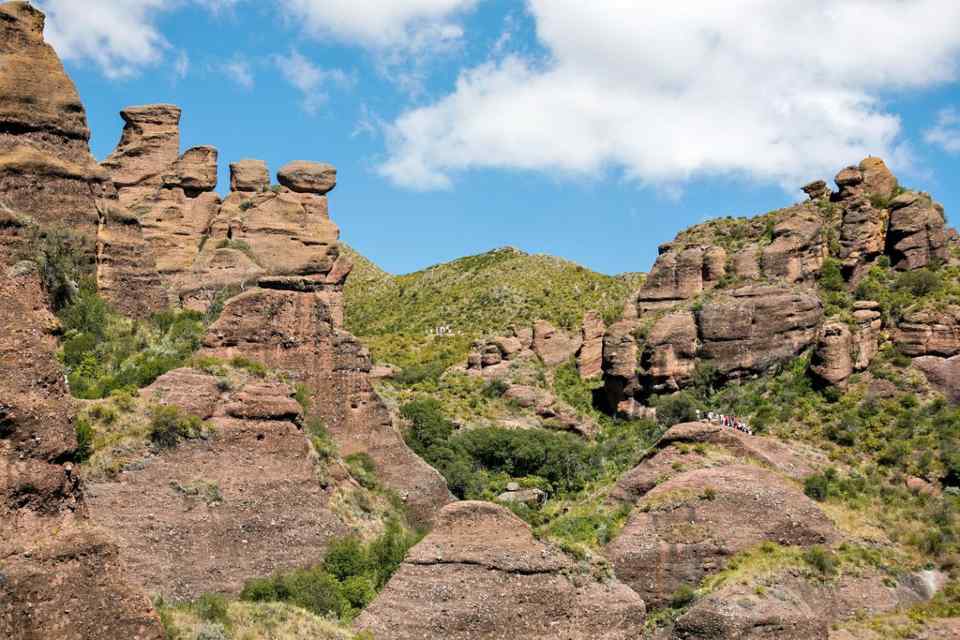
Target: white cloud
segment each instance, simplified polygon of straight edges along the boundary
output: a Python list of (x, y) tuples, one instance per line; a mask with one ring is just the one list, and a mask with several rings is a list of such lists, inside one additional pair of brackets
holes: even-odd
[(452, 93), (432, 104), (403, 113), (387, 129), (389, 154), (380, 171), (398, 184), (420, 189), (443, 188), (461, 171), (484, 168), (524, 169), (554, 174), (596, 175), (612, 170), (642, 183), (673, 187), (699, 174), (729, 174), (796, 187), (802, 180), (826, 176), (838, 166), (872, 153), (903, 160), (899, 117), (886, 109), (879, 96), (885, 91), (922, 88), (954, 79), (960, 54), (960, 4), (952, 0), (727, 0), (686, 0), (681, 3), (629, 0), (528, 0), (546, 59), (510, 54), (462, 72)]
[(949, 153), (960, 153), (960, 113), (954, 108), (948, 108), (941, 110), (938, 114), (936, 124), (931, 128), (925, 132), (924, 139), (930, 144), (940, 147)]
[(235, 83), (244, 89), (249, 90), (253, 88), (255, 84), (254, 74), (251, 66), (248, 61), (237, 54), (229, 61), (216, 65), (215, 68), (224, 74)]
[(156, 15), (176, 4), (170, 0), (128, 0), (122, 3), (115, 0), (43, 0), (37, 4), (47, 15), (45, 37), (54, 47), (62, 58), (69, 60), (90, 60), (97, 64), (108, 77), (115, 78), (133, 76), (142, 67), (158, 63), (169, 45), (153, 24)]
[(458, 39), (462, 36), (462, 28), (452, 19), (455, 14), (473, 7), (479, 0), (410, 0), (396, 1), (370, 0), (288, 0), (283, 7), (291, 15), (299, 19), (307, 31), (317, 36), (332, 36), (347, 42), (359, 42), (365, 45), (380, 48), (398, 47), (407, 48), (430, 48), (438, 44)]
[(327, 89), (332, 86), (347, 87), (352, 86), (355, 81), (352, 76), (339, 69), (323, 69), (314, 64), (300, 53), (294, 50), (287, 56), (278, 55), (274, 56), (274, 62), (286, 80), (303, 94), (302, 107), (310, 114), (316, 113), (319, 108), (328, 98)]
[(176, 60), (174, 62), (174, 80), (182, 80), (188, 75), (190, 67), (190, 60), (186, 51), (180, 51), (177, 56)]

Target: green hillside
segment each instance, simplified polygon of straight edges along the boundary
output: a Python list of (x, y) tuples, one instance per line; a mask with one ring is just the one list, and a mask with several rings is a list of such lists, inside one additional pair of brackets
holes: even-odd
[(449, 326), (455, 333), (477, 335), (504, 331), (512, 324), (523, 324), (542, 318), (569, 329), (577, 328), (584, 312), (595, 308), (611, 321), (618, 318), (628, 296), (639, 287), (643, 276), (639, 274), (612, 276), (597, 273), (569, 261), (547, 255), (530, 255), (513, 248), (503, 248), (437, 265), (408, 275), (391, 276), (345, 245), (343, 250), (355, 260), (355, 268), (348, 280), (345, 292), (347, 329), (358, 336), (373, 336), (389, 334), (423, 335), (439, 326)]

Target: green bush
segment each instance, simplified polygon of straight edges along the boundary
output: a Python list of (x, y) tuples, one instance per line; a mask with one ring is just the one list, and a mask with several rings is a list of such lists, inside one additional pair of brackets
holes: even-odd
[(245, 370), (259, 378), (265, 378), (268, 372), (267, 366), (259, 362), (243, 356), (234, 356), (230, 361), (231, 366), (236, 368)]
[(330, 545), (323, 563), (323, 569), (340, 580), (344, 580), (351, 576), (365, 574), (369, 566), (369, 561), (366, 550), (359, 538), (350, 536), (336, 541)]
[(198, 437), (202, 422), (199, 417), (182, 413), (178, 407), (171, 405), (159, 405), (152, 408), (149, 429), (149, 436), (151, 441), (160, 448), (171, 448), (176, 447), (180, 440)]
[(821, 288), (827, 291), (839, 292), (845, 290), (845, 282), (839, 261), (833, 258), (827, 258), (824, 262), (818, 280), (818, 282)]
[(943, 285), (940, 275), (933, 271), (927, 269), (911, 271), (900, 274), (897, 278), (894, 290), (907, 292), (911, 295), (918, 298), (930, 295), (935, 293), (941, 289)]
[(195, 607), (198, 615), (202, 620), (213, 623), (217, 623), (225, 625), (229, 624), (228, 606), (226, 598), (219, 594), (206, 593), (202, 595), (195, 604)]
[(691, 605), (696, 599), (696, 591), (689, 585), (683, 584), (671, 595), (670, 605), (672, 608), (679, 609)]
[(342, 585), (342, 593), (347, 602), (355, 609), (362, 609), (376, 597), (376, 591), (372, 582), (367, 576), (361, 575), (354, 575), (346, 579)]
[(803, 556), (803, 560), (823, 576), (831, 576), (836, 574), (838, 570), (838, 561), (836, 555), (827, 548), (818, 545), (811, 547), (804, 551)]
[(352, 476), (364, 487), (368, 489), (376, 489), (379, 485), (376, 473), (376, 465), (370, 455), (364, 452), (360, 452), (349, 455), (344, 459), (350, 469)]
[(75, 452), (75, 461), (82, 462), (88, 459), (93, 454), (93, 445), (94, 431), (92, 426), (88, 420), (82, 416), (78, 416), (76, 420), (75, 429), (77, 445)]
[(697, 411), (704, 412), (706, 407), (689, 391), (682, 391), (658, 399), (656, 406), (658, 423), (664, 428), (668, 428), (676, 424), (695, 421), (697, 417)]

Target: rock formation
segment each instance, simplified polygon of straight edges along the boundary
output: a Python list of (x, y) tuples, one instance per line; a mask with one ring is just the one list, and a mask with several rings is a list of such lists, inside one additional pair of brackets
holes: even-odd
[(37, 230), (68, 228), (93, 246), (98, 224), (97, 201), (106, 182), (89, 155), (85, 115), (75, 90), (51, 48), (42, 39), (44, 16), (24, 2), (0, 3), (0, 88), (0, 151), (4, 158), (0, 175), (0, 264), (5, 276), (0, 283), (0, 441), (0, 558), (0, 636), (11, 639), (120, 637), (159, 640), (164, 633), (147, 597), (129, 580), (115, 547), (89, 518), (81, 481), (72, 462), (77, 445), (74, 427), (75, 406), (65, 386), (63, 371), (56, 358), (58, 322), (48, 309), (50, 304), (35, 264), (17, 262), (17, 256)]
[(484, 640), (508, 636), (533, 640), (553, 638), (609, 640), (635, 638), (642, 634), (646, 607), (637, 594), (615, 580), (604, 584), (589, 575), (578, 576), (573, 562), (557, 550), (536, 540), (527, 524), (502, 507), (482, 502), (461, 502), (444, 507), (432, 532), (410, 552), (407, 558), (381, 594), (359, 617), (355, 627), (392, 640), (435, 638)]
[(837, 538), (830, 519), (804, 494), (772, 472), (751, 465), (732, 465), (689, 471), (660, 484), (641, 499), (622, 532), (605, 550), (614, 567), (617, 577), (633, 588), (651, 606), (662, 607), (682, 585), (697, 585), (703, 576), (721, 569), (727, 557), (768, 539), (782, 544), (806, 546), (831, 542)]
[(577, 355), (577, 362), (578, 370), (582, 379), (586, 380), (600, 378), (602, 373), (603, 337), (606, 327), (602, 316), (593, 310), (585, 314), (581, 330), (581, 345)]
[[(628, 304), (621, 323), (610, 325), (604, 338), (603, 374), (609, 409), (636, 416), (649, 395), (675, 392), (692, 383), (698, 366), (705, 362), (727, 380), (757, 375), (817, 345), (812, 371), (824, 384), (843, 385), (853, 372), (865, 370), (878, 351), (883, 323), (877, 303), (858, 300), (850, 318), (825, 317), (816, 286), (829, 259), (841, 267), (841, 277), (851, 292), (879, 258), (886, 257), (897, 270), (914, 270), (946, 262), (948, 237), (942, 208), (926, 194), (902, 190), (882, 160), (872, 157), (840, 171), (835, 179), (839, 191), (832, 193), (823, 180), (805, 186), (809, 201), (751, 219), (720, 219), (692, 227), (660, 247), (660, 254), (645, 284)], [(952, 312), (934, 312), (914, 309), (895, 331), (895, 339), (905, 354), (949, 356), (960, 352), (960, 340), (954, 336)]]
[(128, 466), (117, 478), (100, 478), (89, 485), (89, 506), (92, 517), (115, 533), (125, 563), (151, 593), (158, 593), (168, 600), (194, 599), (207, 592), (238, 592), (247, 578), (314, 564), (323, 554), (331, 538), (349, 534), (349, 527), (331, 506), (341, 485), (349, 484), (345, 473), (332, 466), (335, 477), (321, 483), (329, 463), (316, 459), (298, 425), (303, 419), (301, 406), (292, 398), (293, 390), (285, 384), (252, 378), (235, 390), (222, 390), (214, 375), (191, 369), (177, 369), (162, 376), (142, 393), (147, 402), (176, 406), (207, 421), (216, 436), (182, 443), (173, 450), (148, 457), (141, 463)]

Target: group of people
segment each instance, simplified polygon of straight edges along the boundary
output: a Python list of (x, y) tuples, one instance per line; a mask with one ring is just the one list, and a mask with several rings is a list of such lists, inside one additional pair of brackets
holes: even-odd
[[(736, 417), (719, 414), (711, 411), (706, 414), (706, 417), (709, 422), (734, 429), (749, 435), (753, 435), (753, 432), (747, 424)], [(700, 412), (698, 411), (698, 418), (700, 418)]]

